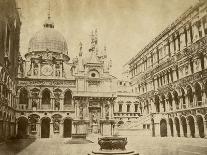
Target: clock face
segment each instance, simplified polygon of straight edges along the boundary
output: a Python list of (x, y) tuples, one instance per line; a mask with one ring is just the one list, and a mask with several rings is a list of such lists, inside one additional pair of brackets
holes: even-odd
[(53, 70), (51, 66), (50, 65), (46, 65), (42, 67), (41, 72), (42, 74), (46, 76), (50, 76), (52, 74)]

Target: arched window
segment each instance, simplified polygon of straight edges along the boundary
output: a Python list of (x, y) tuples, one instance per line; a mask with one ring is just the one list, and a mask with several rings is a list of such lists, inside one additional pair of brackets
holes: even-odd
[(26, 89), (24, 88), (20, 90), (19, 100), (19, 104), (23, 104), (28, 105), (28, 99), (29, 101), (28, 94), (28, 93)]
[(187, 86), (186, 90), (187, 88), (187, 93), (188, 103), (189, 107), (192, 107), (193, 105), (193, 94), (191, 86)]
[(70, 91), (66, 91), (64, 97), (64, 105), (68, 105), (72, 104), (72, 95)]
[(42, 93), (42, 104), (50, 104), (50, 91), (47, 89), (45, 89)]
[(196, 83), (195, 86), (195, 93), (197, 101), (197, 105), (200, 106), (202, 103), (202, 92), (200, 84)]
[(179, 101), (178, 94), (175, 90), (173, 93), (175, 103), (176, 109), (179, 109)]

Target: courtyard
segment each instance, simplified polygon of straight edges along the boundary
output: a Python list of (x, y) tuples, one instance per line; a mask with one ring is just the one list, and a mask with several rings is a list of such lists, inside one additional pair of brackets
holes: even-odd
[[(23, 139), (11, 141), (4, 143), (0, 144), (0, 154), (3, 155), (33, 155), (86, 155), (92, 151), (98, 149), (99, 147), (97, 143), (98, 135), (91, 135), (87, 138), (95, 143), (81, 144), (65, 144), (70, 139), (63, 138), (51, 139), (53, 138), (37, 139)], [(199, 138), (177, 138), (163, 137), (165, 138), (158, 137), (142, 136), (141, 134), (134, 136), (127, 136), (128, 140), (127, 149), (134, 150), (138, 152), (142, 155), (207, 155), (207, 140)]]

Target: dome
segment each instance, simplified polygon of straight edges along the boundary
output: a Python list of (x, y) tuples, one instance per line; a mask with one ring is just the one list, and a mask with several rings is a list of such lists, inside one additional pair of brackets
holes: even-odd
[(67, 44), (65, 38), (62, 36), (63, 35), (54, 29), (54, 24), (49, 18), (45, 21), (44, 26), (44, 28), (36, 33), (30, 40), (29, 43), (29, 52), (41, 51), (45, 51), (48, 50), (54, 52), (62, 53), (67, 55)]

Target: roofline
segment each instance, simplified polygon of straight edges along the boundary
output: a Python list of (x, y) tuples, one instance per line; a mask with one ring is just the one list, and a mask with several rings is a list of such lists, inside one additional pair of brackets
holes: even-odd
[(204, 2), (197, 2), (197, 3), (191, 6), (183, 13), (173, 22), (166, 28), (157, 36), (152, 40), (142, 49), (133, 57), (129, 60), (126, 64), (130, 65), (135, 60), (147, 50), (152, 46), (166, 34), (174, 27), (177, 25), (185, 18), (191, 13)]

